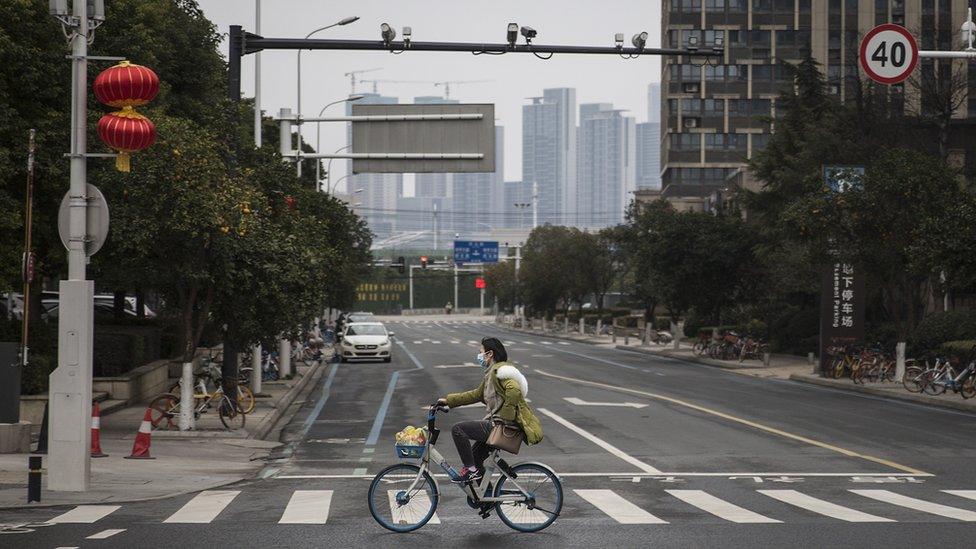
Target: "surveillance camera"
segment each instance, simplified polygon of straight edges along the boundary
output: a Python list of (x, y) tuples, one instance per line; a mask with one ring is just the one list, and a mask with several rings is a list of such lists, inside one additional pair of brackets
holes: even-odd
[(507, 27), (507, 41), (510, 46), (514, 46), (517, 40), (519, 29), (518, 23), (509, 23)]
[(409, 44), (412, 37), (412, 28), (408, 26), (402, 27), (402, 38), (405, 44)]
[(639, 50), (643, 50), (647, 42), (648, 34), (645, 30), (643, 32), (636, 34), (632, 37), (632, 42), (633, 46)]
[(388, 44), (392, 42), (396, 37), (396, 33), (394, 29), (390, 25), (386, 23), (381, 23), (381, 36), (384, 43)]
[(689, 36), (687, 40), (687, 49), (691, 51), (698, 51), (698, 44), (699, 40), (697, 36)]
[(615, 36), (615, 44), (618, 49), (622, 48), (624, 43), (624, 34), (622, 33), (616, 33)]
[(525, 38), (527, 43), (537, 36), (537, 31), (530, 27), (526, 26), (522, 26), (520, 30), (521, 35)]

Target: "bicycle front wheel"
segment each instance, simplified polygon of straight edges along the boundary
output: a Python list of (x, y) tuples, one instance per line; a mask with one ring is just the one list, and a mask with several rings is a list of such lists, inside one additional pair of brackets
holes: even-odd
[(238, 404), (241, 410), (245, 414), (249, 414), (255, 409), (255, 398), (253, 393), (249, 387), (245, 385), (239, 384), (237, 386), (238, 400)]
[(151, 426), (155, 429), (171, 429), (177, 426), (173, 420), (179, 413), (179, 408), (180, 400), (171, 394), (165, 393), (155, 398), (149, 405)]
[(240, 405), (233, 402), (227, 396), (222, 394), (218, 408), (219, 417), (224, 427), (230, 430), (236, 430), (243, 429), (245, 424), (245, 414), (241, 409)]
[(923, 388), (922, 383), (922, 379), (923, 369), (919, 367), (910, 367), (905, 369), (903, 380), (902, 378), (902, 383), (906, 390), (913, 393), (921, 393)]
[(380, 525), (389, 530), (400, 533), (413, 531), (425, 525), (434, 515), (438, 501), (438, 494), (436, 485), (427, 471), (420, 475), (420, 467), (412, 464), (395, 464), (384, 469), (372, 480), (368, 493), (368, 504), (371, 515)]
[(500, 479), (494, 491), (494, 497), (503, 497), (524, 496), (520, 499), (514, 498), (510, 501), (496, 503), (495, 508), (500, 519), (508, 526), (520, 532), (537, 532), (551, 525), (556, 519), (561, 511), (563, 500), (563, 494), (560, 481), (554, 472), (545, 465), (534, 463), (524, 463), (511, 467), (517, 476), (514, 480), (504, 476)]

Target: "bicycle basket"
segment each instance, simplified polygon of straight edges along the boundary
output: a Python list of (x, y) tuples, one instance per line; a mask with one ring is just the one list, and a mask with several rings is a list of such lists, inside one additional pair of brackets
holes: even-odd
[(397, 443), (395, 446), (395, 450), (398, 458), (405, 459), (418, 459), (423, 457), (424, 452), (426, 445), (410, 445)]

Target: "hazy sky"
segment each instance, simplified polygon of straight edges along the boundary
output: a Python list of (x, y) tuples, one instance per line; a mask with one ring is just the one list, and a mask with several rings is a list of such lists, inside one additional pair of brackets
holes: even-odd
[[(315, 116), (325, 104), (350, 94), (349, 71), (380, 68), (359, 78), (432, 81), (485, 79), (491, 82), (451, 86), (451, 97), (466, 102), (494, 102), (499, 125), (505, 126), (505, 180), (521, 179), (521, 106), (548, 87), (576, 87), (578, 102), (613, 102), (617, 108), (629, 109), (638, 122), (647, 121), (646, 84), (660, 80), (660, 61), (653, 55), (627, 61), (615, 56), (557, 55), (547, 62), (526, 54), (472, 56), (468, 53), (407, 52), (397, 56), (384, 52), (341, 52), (305, 51), (302, 55), (302, 103), (305, 116)], [(508, 22), (530, 26), (538, 31), (537, 44), (612, 45), (614, 33), (625, 32), (629, 46), (630, 36), (644, 29), (650, 33), (649, 46), (660, 46), (660, 1), (644, 0), (585, 1), (581, 0), (495, 0), (491, 2), (429, 0), (391, 1), (369, 0), (262, 0), (262, 36), (303, 38), (308, 32), (348, 16), (359, 16), (357, 23), (321, 31), (314, 38), (379, 39), (379, 25), (386, 21), (400, 33), (403, 26), (412, 27), (414, 41), (504, 42)], [(276, 114), (281, 107), (296, 108), (296, 51), (271, 51), (262, 53), (262, 109), (268, 114)], [(197, 0), (207, 15), (225, 35), (230, 24), (239, 24), (253, 32), (255, 20), (255, 0)], [(443, 95), (443, 88), (431, 85), (378, 83), (378, 93), (400, 97), (401, 104), (421, 95)], [(331, 151), (345, 145), (345, 124), (333, 123), (322, 125), (322, 151)], [(254, 96), (253, 54), (243, 61), (243, 95)], [(308, 123), (303, 131), (305, 139), (315, 146), (315, 126)], [(333, 178), (342, 176), (345, 162), (333, 162)], [(372, 84), (357, 84), (357, 92), (372, 91)], [(330, 107), (326, 114), (341, 114), (341, 105)]]

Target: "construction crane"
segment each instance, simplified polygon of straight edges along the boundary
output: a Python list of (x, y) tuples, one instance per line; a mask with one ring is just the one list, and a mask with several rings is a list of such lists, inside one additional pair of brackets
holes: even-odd
[(343, 75), (349, 77), (350, 77), (351, 87), (350, 95), (355, 94), (356, 82), (357, 78), (356, 75), (381, 70), (381, 68), (371, 68), (373, 69), (357, 70), (348, 72)]
[(492, 80), (469, 80), (467, 81), (449, 81), (435, 82), (434, 85), (439, 87), (442, 86), (444, 87), (444, 99), (450, 99), (450, 86), (453, 85), (479, 83), (492, 82)]
[(404, 80), (380, 79), (361, 79), (359, 83), (364, 84), (371, 83), (373, 93), (378, 93), (377, 88), (377, 83), (406, 84), (426, 84), (431, 85), (436, 84), (436, 82), (430, 81)]

